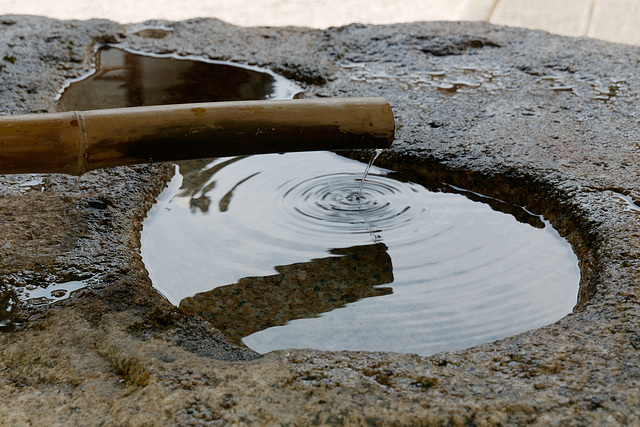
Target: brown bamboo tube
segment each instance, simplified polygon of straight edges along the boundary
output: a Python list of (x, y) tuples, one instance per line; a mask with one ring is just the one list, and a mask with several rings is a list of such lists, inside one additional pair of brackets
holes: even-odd
[(327, 98), (316, 99), (225, 102), (111, 109), (0, 117), (0, 174), (17, 173), (62, 173), (78, 175), (94, 169), (143, 163), (171, 161), (200, 158), (301, 151), (383, 148), (390, 146), (394, 136), (394, 118), (389, 104), (383, 98)]

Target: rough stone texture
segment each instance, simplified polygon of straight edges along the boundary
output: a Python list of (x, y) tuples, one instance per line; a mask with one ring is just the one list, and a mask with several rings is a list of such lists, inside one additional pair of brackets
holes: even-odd
[(574, 313), (549, 326), (467, 350), (427, 357), (403, 354), (300, 350), (275, 352), (262, 357), (230, 344), (210, 324), (173, 309), (152, 289), (138, 254), (140, 222), (170, 172), (164, 165), (98, 171), (79, 178), (48, 176), (41, 189), (26, 191), (10, 176), (0, 178), (0, 279), (4, 285), (35, 284), (93, 278), (94, 288), (46, 308), (16, 307), (9, 291), (3, 292), (0, 304), (10, 304), (14, 326), (0, 337), (0, 424), (9, 425), (369, 424), (374, 425), (640, 425), (640, 289), (640, 213), (639, 166), (640, 49), (479, 23), (427, 23), (374, 27), (356, 25), (323, 31), (294, 28), (238, 28), (212, 19), (167, 23), (174, 31), (132, 34), (134, 28), (103, 21), (64, 22), (28, 17), (0, 17), (0, 97), (5, 114), (55, 110), (54, 97), (68, 78), (79, 76), (90, 67), (91, 51), (99, 43), (115, 43), (144, 52), (189, 54), (266, 66), (305, 85), (305, 96), (385, 96), (392, 103), (397, 119), (397, 144), (378, 161), (397, 170), (399, 176), (429, 185), (445, 182), (523, 206), (546, 216), (571, 243), (580, 259), (582, 274), (580, 301)]

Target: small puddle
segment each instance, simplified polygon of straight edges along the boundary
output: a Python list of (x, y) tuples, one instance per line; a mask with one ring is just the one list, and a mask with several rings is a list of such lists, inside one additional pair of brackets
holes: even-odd
[(0, 189), (0, 196), (7, 194), (14, 194), (25, 195), (33, 191), (43, 191), (46, 187), (45, 176), (37, 174), (20, 174), (16, 175), (6, 175), (4, 178), (4, 184)]
[(82, 280), (78, 280), (62, 282), (57, 283), (53, 277), (48, 275), (42, 276), (27, 271), (25, 275), (11, 274), (6, 277), (4, 282), (0, 284), (0, 331), (5, 331), (12, 327), (15, 323), (13, 308), (18, 302), (31, 307), (45, 305), (64, 300), (70, 298), (73, 293), (89, 286), (96, 281), (96, 278), (90, 277)]
[(95, 69), (86, 75), (68, 82), (60, 93), (59, 104), (62, 110), (85, 110), (123, 107), (237, 100), (245, 100), (293, 97), (301, 89), (287, 79), (259, 68), (220, 61), (170, 54), (155, 55), (138, 53), (109, 46), (101, 46), (95, 54)]
[[(425, 355), (469, 347), (552, 323), (570, 312), (577, 301), (579, 274), (576, 258), (570, 246), (542, 219), (523, 212), (542, 226), (536, 228), (460, 194), (430, 191), (419, 184), (392, 179), (388, 170), (372, 165), (364, 182), (362, 174), (368, 165), (327, 152), (219, 158), (178, 163), (175, 175), (147, 216), (142, 234), (142, 256), (154, 285), (168, 300), (188, 313), (198, 314), (223, 331), (229, 339), (263, 353), (278, 349), (307, 347), (328, 350), (370, 350), (411, 352)], [(218, 62), (141, 55), (109, 47), (97, 51), (97, 71), (84, 80), (72, 83), (60, 100), (65, 109), (101, 108), (158, 103), (293, 97), (298, 88), (268, 71)], [(197, 89), (208, 84), (212, 90)]]
[(51, 284), (44, 288), (32, 285), (28, 285), (23, 287), (15, 287), (14, 289), (18, 298), (32, 306), (44, 305), (63, 300), (69, 298), (73, 292), (89, 286), (91, 280), (84, 280), (80, 281), (73, 281), (55, 284)]

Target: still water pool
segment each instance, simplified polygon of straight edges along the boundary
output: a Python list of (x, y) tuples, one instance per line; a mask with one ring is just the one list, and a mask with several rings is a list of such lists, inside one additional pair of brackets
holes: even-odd
[(538, 229), (458, 194), (429, 191), (420, 185), (391, 179), (386, 170), (373, 166), (358, 197), (365, 164), (330, 153), (320, 152), (216, 159), (192, 168), (183, 165), (148, 216), (142, 235), (142, 254), (155, 287), (172, 303), (207, 319), (233, 339), (259, 352), (288, 348), (303, 348), (400, 351), (427, 354), (469, 347), (552, 323), (571, 311), (577, 300), (579, 274), (576, 258), (568, 244), (549, 225)]

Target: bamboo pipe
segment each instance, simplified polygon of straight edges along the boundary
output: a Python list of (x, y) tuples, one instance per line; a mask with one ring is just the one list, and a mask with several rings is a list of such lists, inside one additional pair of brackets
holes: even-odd
[(394, 118), (389, 104), (383, 98), (327, 98), (316, 99), (223, 102), (111, 109), (0, 117), (0, 174), (27, 173), (61, 173), (80, 175), (94, 169), (137, 164), (225, 156), (303, 151), (373, 148), (385, 148), (391, 145), (394, 137)]

